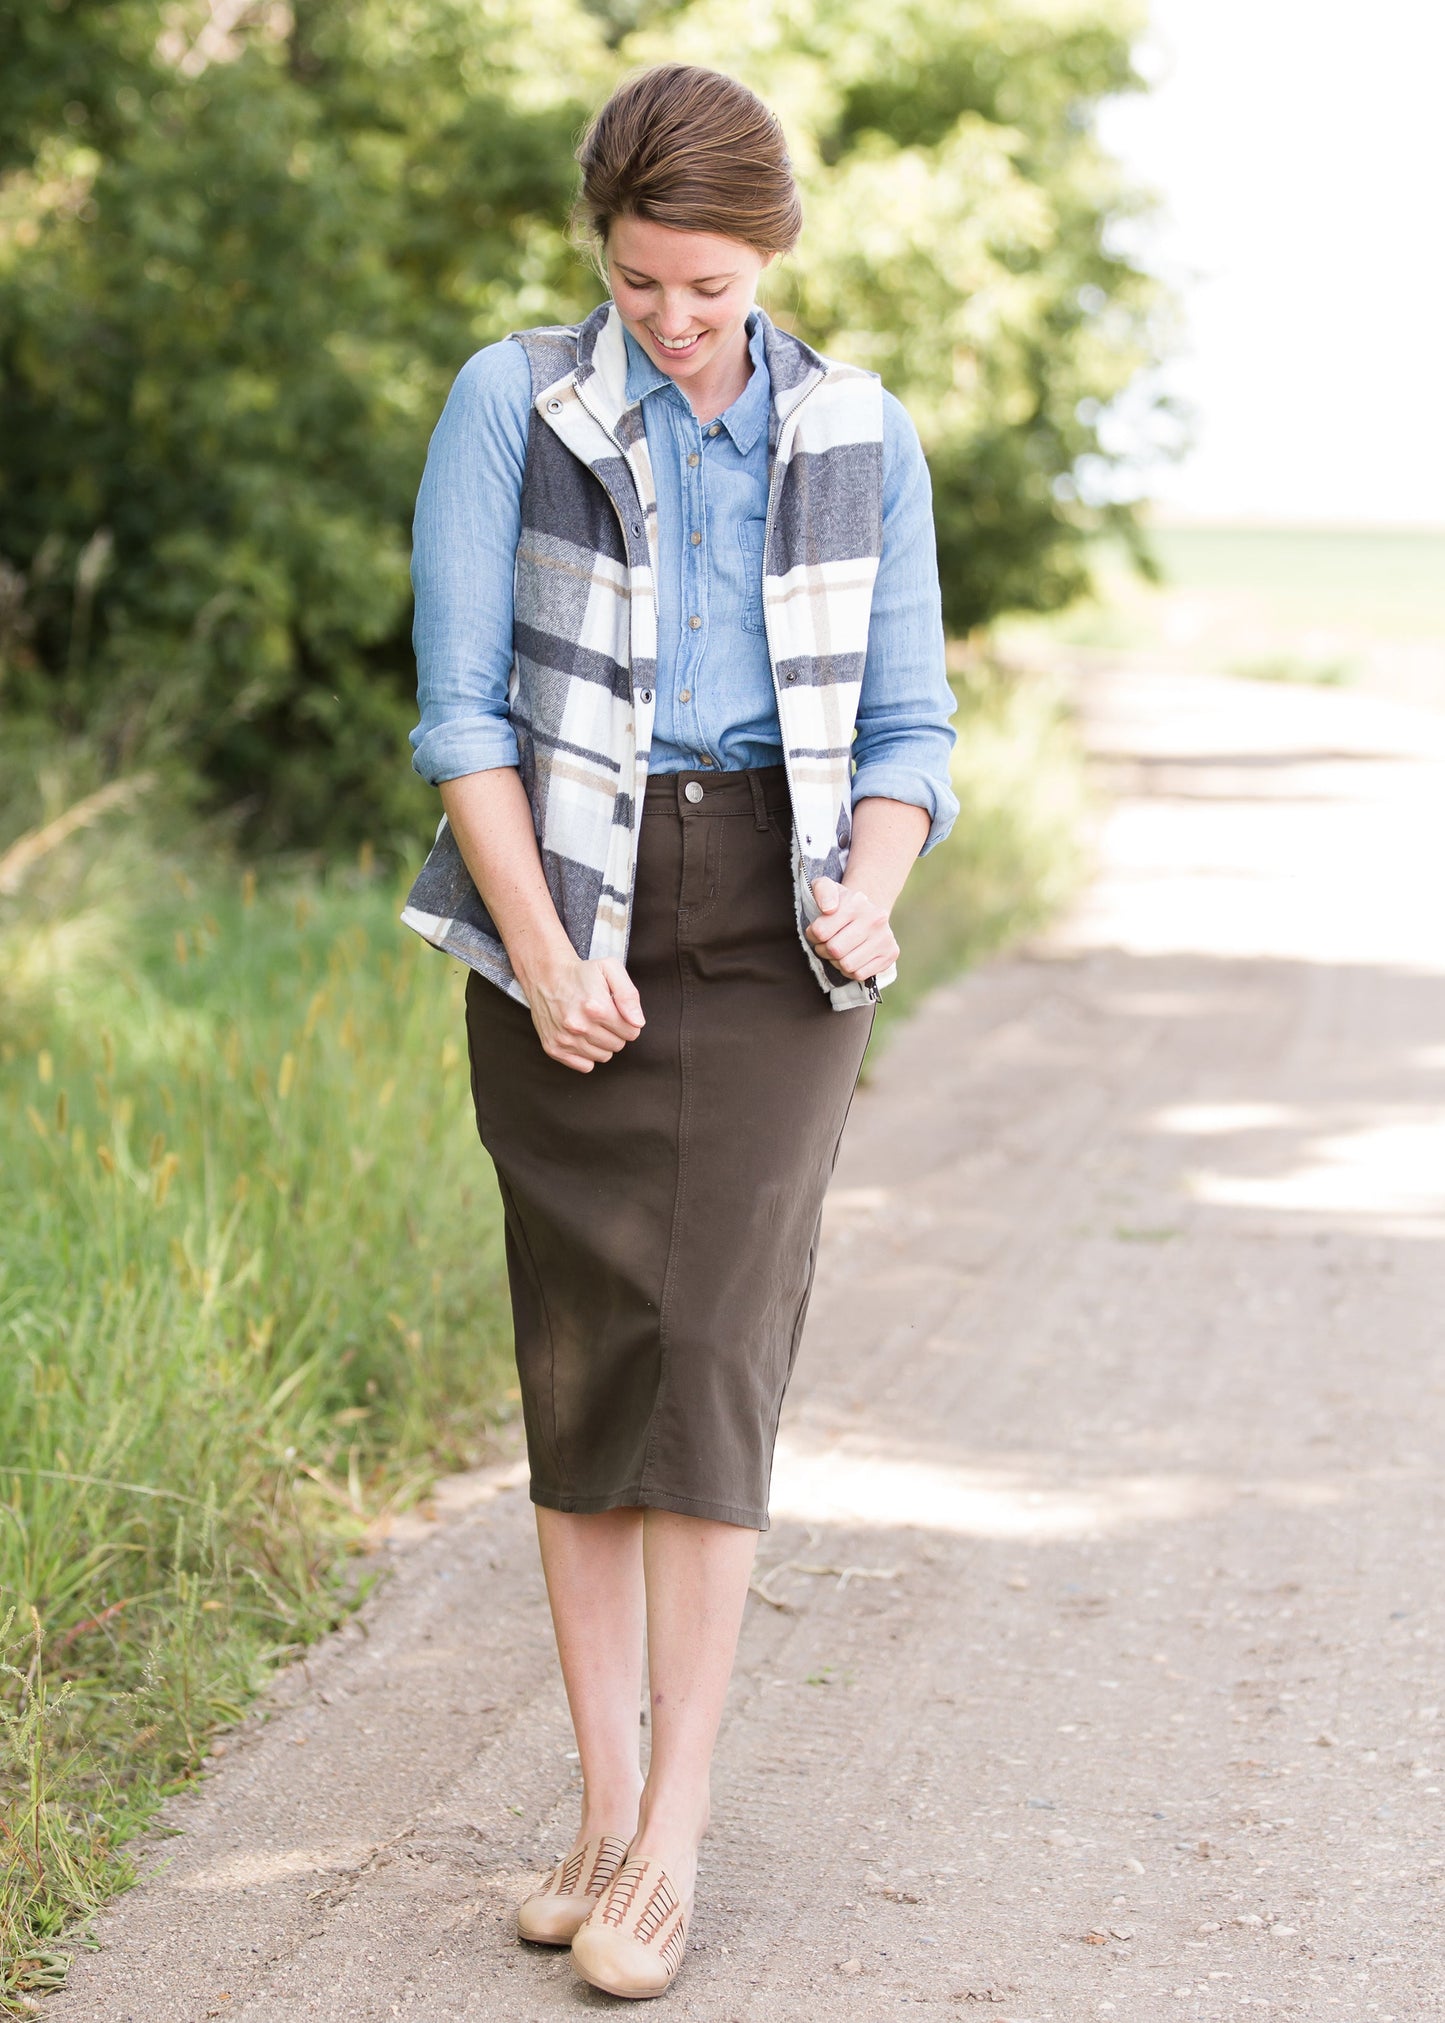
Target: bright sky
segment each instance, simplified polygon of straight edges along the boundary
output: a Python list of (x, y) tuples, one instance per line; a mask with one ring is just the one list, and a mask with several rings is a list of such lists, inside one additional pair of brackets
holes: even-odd
[(1150, 263), (1183, 287), (1188, 349), (1165, 378), (1196, 409), (1194, 452), (1150, 485), (1158, 501), (1194, 516), (1445, 525), (1445, 0), (1153, 0), (1151, 41), (1143, 57), (1162, 81), (1150, 96), (1105, 108), (1104, 138), (1166, 202)]

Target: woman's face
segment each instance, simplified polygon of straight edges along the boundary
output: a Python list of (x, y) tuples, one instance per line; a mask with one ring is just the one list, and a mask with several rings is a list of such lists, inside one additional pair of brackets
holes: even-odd
[(660, 369), (682, 384), (742, 351), (742, 325), (753, 306), (758, 277), (770, 260), (747, 243), (720, 235), (672, 229), (635, 216), (614, 219), (605, 249), (613, 298), (625, 325)]

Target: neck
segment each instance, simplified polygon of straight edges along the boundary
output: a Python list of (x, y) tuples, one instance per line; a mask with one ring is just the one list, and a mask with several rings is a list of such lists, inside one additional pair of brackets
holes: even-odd
[(696, 419), (707, 420), (723, 412), (742, 394), (753, 372), (746, 326), (739, 329), (725, 352), (721, 353), (701, 371), (684, 382), (678, 381)]

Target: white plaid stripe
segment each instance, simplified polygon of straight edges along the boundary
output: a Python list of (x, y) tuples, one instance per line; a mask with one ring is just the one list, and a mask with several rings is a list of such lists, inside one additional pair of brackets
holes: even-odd
[(878, 568), (878, 557), (802, 565), (764, 580), (765, 611), (778, 660), (866, 654), (873, 590)]
[(610, 558), (598, 557), (593, 569), (583, 619), (577, 634), (577, 643), (588, 650), (626, 662), (630, 632), (631, 586), (627, 569)]

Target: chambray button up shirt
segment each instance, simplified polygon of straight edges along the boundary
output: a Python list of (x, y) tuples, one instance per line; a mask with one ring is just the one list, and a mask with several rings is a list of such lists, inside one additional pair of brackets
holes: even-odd
[[(658, 505), (657, 688), (649, 771), (738, 770), (783, 763), (783, 752), (762, 611), (763, 540), (767, 508), (770, 386), (760, 325), (750, 336), (751, 377), (739, 398), (721, 415), (699, 422), (682, 392), (628, 335), (627, 398), (641, 402)], [(521, 346), (505, 340), (474, 355), (458, 377), (432, 439), (415, 515), (413, 569), (421, 721), (411, 735), (414, 767), (433, 782), (518, 761), (508, 715), (508, 684), (512, 660), (512, 591), (531, 400), (530, 369)], [(912, 424), (901, 404), (884, 392), (884, 532), (854, 749), (854, 801), (874, 795), (923, 807), (932, 820), (926, 850), (948, 833), (959, 807), (948, 782), (953, 698), (946, 679), (928, 471)]]

